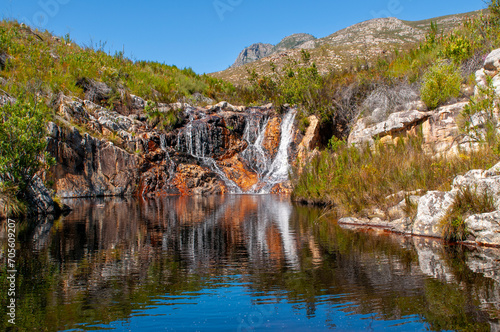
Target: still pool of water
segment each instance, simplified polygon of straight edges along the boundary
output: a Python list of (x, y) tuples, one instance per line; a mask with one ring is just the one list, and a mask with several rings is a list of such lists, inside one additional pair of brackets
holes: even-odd
[[(67, 216), (55, 221), (17, 221), (16, 330), (26, 330), (197, 331), (322, 331), (326, 330), (347, 331), (416, 331), (437, 330), (500, 331), (500, 249), (478, 247), (448, 246), (437, 240), (399, 236), (380, 232), (342, 229), (321, 210), (293, 205), (287, 198), (268, 195), (228, 195), (205, 197), (170, 197), (151, 200), (113, 198), (66, 200), (74, 210)], [(6, 232), (2, 226), (0, 329), (12, 327), (7, 321)]]

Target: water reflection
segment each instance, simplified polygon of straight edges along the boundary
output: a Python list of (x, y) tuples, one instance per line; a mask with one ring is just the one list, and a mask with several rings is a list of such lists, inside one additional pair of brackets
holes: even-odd
[[(74, 209), (71, 214), (57, 221), (47, 220), (35, 224), (26, 222), (19, 226), (18, 285), (19, 290), (18, 323), (24, 329), (37, 329), (42, 325), (48, 330), (98, 327), (103, 328), (156, 330), (159, 324), (167, 324), (172, 330), (201, 329), (227, 330), (274, 329), (283, 328), (317, 330), (332, 328), (343, 330), (378, 329), (401, 330), (498, 330), (500, 311), (500, 250), (491, 248), (448, 247), (436, 240), (403, 237), (386, 234), (342, 229), (321, 217), (321, 210), (292, 206), (287, 199), (274, 196), (237, 195), (204, 197), (175, 197), (152, 200), (119, 199), (67, 200)], [(0, 314), (3, 318), (6, 298), (4, 294)], [(5, 268), (4, 250), (0, 261)], [(6, 282), (2, 273), (2, 286)]]

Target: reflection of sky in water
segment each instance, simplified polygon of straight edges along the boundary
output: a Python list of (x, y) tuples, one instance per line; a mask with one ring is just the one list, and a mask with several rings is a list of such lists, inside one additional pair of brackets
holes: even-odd
[[(426, 331), (427, 327), (417, 315), (409, 316), (396, 320), (386, 321), (380, 320), (375, 314), (352, 314), (352, 309), (357, 306), (352, 303), (346, 303), (333, 305), (329, 303), (330, 298), (326, 296), (317, 298), (314, 313), (309, 312), (307, 304), (290, 301), (283, 298), (261, 294), (253, 294), (248, 289), (251, 285), (239, 284), (237, 276), (234, 281), (227, 285), (220, 285), (220, 288), (205, 290), (201, 293), (185, 294), (181, 296), (167, 296), (157, 299), (145, 309), (135, 311), (130, 319), (114, 322), (107, 325), (96, 325), (92, 327), (124, 331), (132, 330), (155, 331), (159, 329), (169, 331), (252, 331), (256, 330), (275, 331), (280, 331), (284, 329), (292, 331), (322, 331), (330, 329), (344, 331), (380, 330), (389, 331)], [(193, 318), (193, 312), (200, 313)]]
[[(323, 211), (311, 208), (295, 207), (285, 198), (267, 195), (228, 195), (205, 197), (170, 197), (153, 200), (118, 199), (68, 200), (75, 210), (62, 220), (38, 225), (22, 234), (24, 241), (20, 255), (33, 263), (23, 269), (25, 286), (22, 297), (42, 297), (45, 304), (32, 309), (40, 321), (55, 329), (100, 327), (121, 330), (238, 330), (276, 330), (285, 328), (292, 331), (335, 329), (343, 331), (374, 330), (393, 330), (458, 329), (468, 324), (494, 329), (499, 311), (500, 287), (498, 283), (499, 249), (479, 248), (469, 251), (456, 247), (443, 247), (439, 241), (344, 230), (319, 218)], [(42, 293), (36, 283), (42, 283), (46, 293)]]

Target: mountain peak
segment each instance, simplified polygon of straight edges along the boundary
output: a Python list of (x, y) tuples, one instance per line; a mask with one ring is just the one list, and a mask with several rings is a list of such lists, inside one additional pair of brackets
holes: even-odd
[(232, 68), (238, 67), (261, 59), (276, 53), (280, 53), (288, 50), (300, 48), (305, 48), (310, 49), (315, 47), (316, 38), (310, 34), (304, 33), (296, 33), (284, 38), (276, 45), (260, 43), (256, 43), (244, 49), (238, 56), (235, 62), (231, 67)]
[(242, 66), (248, 63), (250, 63), (260, 59), (266, 57), (271, 54), (275, 46), (271, 44), (259, 43), (255, 43), (243, 49), (232, 66), (232, 68)]

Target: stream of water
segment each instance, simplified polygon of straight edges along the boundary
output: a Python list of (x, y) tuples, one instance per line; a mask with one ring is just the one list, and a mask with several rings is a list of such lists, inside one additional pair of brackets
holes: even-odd
[[(204, 197), (170, 197), (153, 200), (119, 199), (81, 199), (64, 201), (75, 209), (67, 216), (55, 221), (17, 221), (16, 292), (16, 328), (22, 330), (198, 331), (320, 331), (329, 330), (344, 331), (377, 330), (400, 331), (453, 330), (498, 331), (500, 314), (500, 250), (492, 248), (469, 248), (461, 246), (447, 246), (437, 240), (397, 236), (385, 233), (343, 229), (321, 210), (292, 205), (286, 197), (266, 195), (227, 195)], [(4, 291), (10, 283), (6, 279), (7, 235), (2, 226), (1, 271), (0, 285)], [(7, 292), (1, 291), (0, 330), (9, 327), (6, 314)]]

